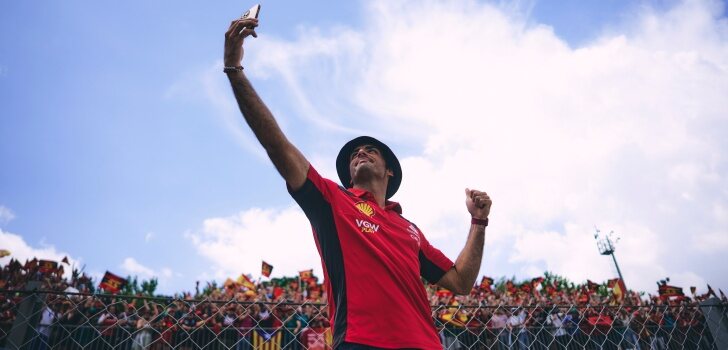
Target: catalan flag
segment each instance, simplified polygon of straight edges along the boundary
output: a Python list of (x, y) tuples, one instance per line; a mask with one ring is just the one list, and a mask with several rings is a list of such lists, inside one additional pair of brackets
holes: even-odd
[(259, 330), (252, 332), (252, 346), (254, 350), (278, 350), (282, 349), (281, 344), (282, 336), (282, 332), (278, 331), (271, 333), (259, 329)]
[(262, 268), (261, 272), (263, 276), (268, 277), (270, 277), (271, 274), (273, 269), (273, 266), (269, 264), (264, 261), (262, 261)]
[(116, 275), (108, 271), (106, 272), (100, 284), (99, 283), (99, 288), (103, 289), (108, 292), (116, 293), (122, 289), (126, 284), (127, 280)]

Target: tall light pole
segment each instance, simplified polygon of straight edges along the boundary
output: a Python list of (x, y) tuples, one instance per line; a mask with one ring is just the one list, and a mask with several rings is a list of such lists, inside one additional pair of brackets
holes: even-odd
[(601, 255), (610, 255), (613, 259), (616, 268), (620, 279), (626, 285), (620, 269), (617, 262), (616, 258), (614, 254), (615, 250), (614, 244), (620, 240), (618, 236), (614, 242), (612, 241), (613, 231), (612, 231), (607, 235), (602, 235), (600, 238), (600, 230), (595, 227), (596, 232), (594, 237), (597, 241), (597, 245)]

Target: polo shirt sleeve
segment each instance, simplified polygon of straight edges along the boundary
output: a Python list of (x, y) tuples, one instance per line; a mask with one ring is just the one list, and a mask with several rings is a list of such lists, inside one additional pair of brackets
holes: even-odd
[(302, 209), (309, 220), (314, 224), (320, 221), (325, 214), (330, 215), (332, 198), (335, 191), (340, 191), (339, 186), (332, 181), (324, 178), (310, 164), (306, 180), (301, 188), (294, 192), (287, 183), (287, 189), (293, 198)]
[(421, 238), (419, 255), (420, 269), (420, 275), (433, 285), (441, 279), (443, 275), (453, 267), (454, 263), (438, 249), (432, 246), (421, 233), (420, 238)]

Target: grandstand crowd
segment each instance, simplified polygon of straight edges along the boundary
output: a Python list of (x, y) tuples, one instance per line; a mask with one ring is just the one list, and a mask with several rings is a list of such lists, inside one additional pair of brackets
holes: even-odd
[[(38, 290), (46, 291), (35, 329), (34, 348), (111, 348), (152, 349), (227, 348), (250, 349), (296, 348), (325, 349), (330, 343), (326, 290), (309, 269), (294, 277), (255, 282), (243, 274), (235, 280), (229, 279), (219, 286), (211, 281), (202, 289), (171, 296), (154, 295), (155, 281), (138, 286), (135, 278), (120, 279), (110, 284), (106, 276), (98, 286), (90, 277), (74, 268), (68, 279), (64, 277), (64, 264), (45, 264), (36, 259), (22, 263), (14, 259), (0, 269), (0, 347), (6, 342), (15, 321), (19, 307), (30, 295), (24, 292), (30, 283), (39, 284)], [(672, 342), (679, 342), (683, 348), (710, 348), (710, 334), (706, 331), (705, 316), (697, 305), (708, 298), (717, 298), (726, 306), (728, 302), (722, 292), (719, 298), (710, 286), (707, 294), (685, 296), (680, 288), (667, 285), (667, 281), (658, 282), (658, 294), (645, 296), (625, 288), (623, 282), (617, 279), (604, 283), (575, 284), (559, 276), (547, 273), (543, 276), (518, 283), (504, 278), (496, 282), (486, 276), (467, 296), (455, 296), (449, 291), (425, 284), (433, 310), (433, 318), (445, 348), (562, 348), (605, 347), (667, 349)], [(396, 322), (396, 315), (382, 315), (382, 322)]]

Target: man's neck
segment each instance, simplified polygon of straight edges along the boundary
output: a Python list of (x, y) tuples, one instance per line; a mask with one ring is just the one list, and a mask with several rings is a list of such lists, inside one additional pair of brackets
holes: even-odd
[(382, 184), (375, 181), (373, 182), (357, 183), (352, 187), (357, 189), (364, 190), (372, 194), (377, 204), (380, 208), (384, 208), (386, 203), (386, 183)]

